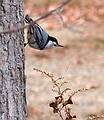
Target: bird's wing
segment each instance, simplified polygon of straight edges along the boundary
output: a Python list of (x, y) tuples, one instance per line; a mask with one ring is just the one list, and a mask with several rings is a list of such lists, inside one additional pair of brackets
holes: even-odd
[(43, 30), (38, 24), (35, 24), (35, 32), (34, 30), (35, 34), (35, 35), (37, 43), (38, 44), (40, 49), (46, 48), (45, 47), (46, 43), (47, 45), (48, 39), (48, 33)]
[(34, 26), (29, 26), (27, 33), (27, 37), (29, 45), (30, 44), (34, 44), (36, 41), (36, 35), (34, 34), (35, 28)]

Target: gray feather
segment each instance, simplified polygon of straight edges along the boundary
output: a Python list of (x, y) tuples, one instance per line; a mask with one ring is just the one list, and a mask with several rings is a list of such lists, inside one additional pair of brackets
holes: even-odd
[[(44, 49), (46, 45), (48, 42), (48, 33), (43, 30), (37, 23), (35, 23), (30, 26), (29, 27), (27, 33), (28, 33), (27, 37), (29, 45), (30, 46), (37, 49)], [(27, 16), (26, 14), (25, 19), (26, 23), (30, 23), (33, 22), (33, 21), (28, 14)]]
[(43, 30), (38, 24), (35, 24), (35, 32), (37, 39), (37, 43), (38, 43), (40, 48), (45, 48), (45, 46), (48, 40), (48, 33)]
[(36, 49), (39, 49), (39, 47), (36, 41), (36, 37), (35, 30), (33, 26), (30, 26), (28, 29), (27, 34), (27, 38), (29, 46)]
[(43, 30), (39, 25), (35, 23), (36, 24), (34, 24), (28, 28), (28, 37), (27, 35), (28, 39), (29, 46), (30, 46), (37, 49), (40, 48), (40, 49), (44, 49), (46, 44), (47, 44), (48, 40), (48, 33)]

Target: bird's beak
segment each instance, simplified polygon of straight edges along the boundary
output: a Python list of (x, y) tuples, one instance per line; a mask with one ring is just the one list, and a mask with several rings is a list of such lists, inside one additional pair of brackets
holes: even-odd
[(59, 44), (58, 43), (58, 47), (65, 47), (63, 46)]

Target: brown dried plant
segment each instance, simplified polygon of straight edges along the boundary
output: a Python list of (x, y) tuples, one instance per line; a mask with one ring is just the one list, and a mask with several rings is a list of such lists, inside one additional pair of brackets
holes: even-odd
[(92, 114), (94, 115), (90, 115), (87, 120), (104, 120), (104, 115), (98, 115), (94, 114), (96, 115)]
[(71, 89), (69, 88), (62, 89), (62, 86), (67, 83), (67, 82), (62, 79), (64, 79), (63, 77), (55, 78), (55, 77), (54, 75), (44, 71), (40, 70), (36, 68), (33, 68), (34, 70), (43, 74), (50, 78), (53, 84), (53, 92), (57, 92), (57, 96), (55, 96), (54, 102), (53, 100), (50, 104), (49, 102), (49, 106), (53, 108), (53, 113), (58, 113), (62, 120), (71, 120), (77, 117), (75, 116), (77, 115), (73, 115), (72, 117), (71, 112), (71, 105), (73, 104), (72, 97), (76, 94), (80, 92), (83, 92), (88, 90), (90, 90), (85, 88), (81, 89), (80, 89), (76, 91), (72, 92), (69, 94), (68, 93), (68, 97), (67, 99), (63, 96), (65, 95), (67, 91), (71, 91)]

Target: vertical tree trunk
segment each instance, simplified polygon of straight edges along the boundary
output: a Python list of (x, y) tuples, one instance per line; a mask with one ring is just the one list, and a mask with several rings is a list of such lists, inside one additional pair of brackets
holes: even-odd
[[(17, 32), (4, 34), (0, 34), (0, 120), (26, 120), (26, 112), (25, 87), (24, 65), (24, 51), (23, 47), (24, 41), (24, 34), (21, 30)], [(17, 26), (19, 26), (23, 25), (24, 21), (23, 19), (24, 17), (23, 4), (23, 0), (0, 0), (0, 31), (2, 31), (6, 29), (11, 29)]]

